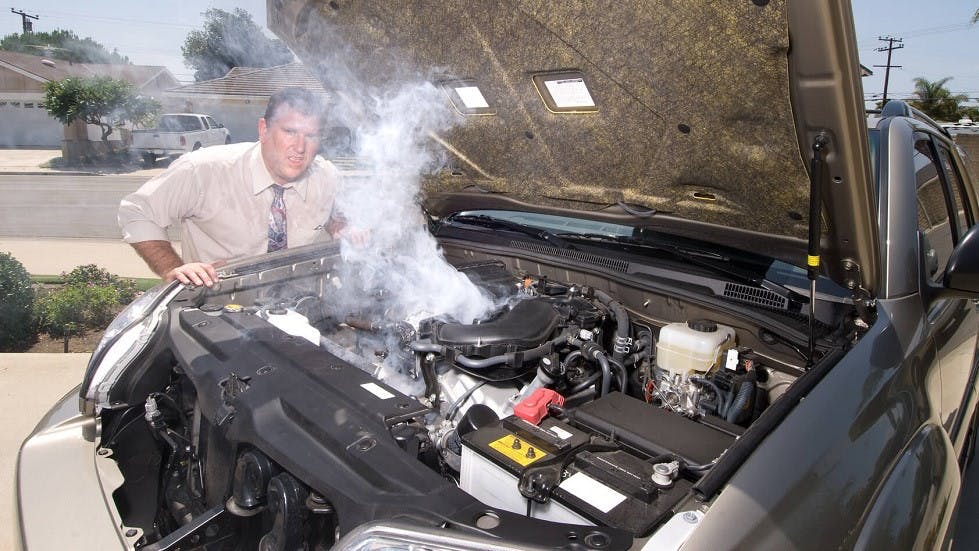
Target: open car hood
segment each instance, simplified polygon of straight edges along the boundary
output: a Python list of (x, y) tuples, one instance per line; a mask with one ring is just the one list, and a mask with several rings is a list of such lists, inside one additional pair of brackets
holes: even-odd
[(877, 275), (877, 235), (859, 71), (849, 1), (819, 0), (714, 2), (705, 0), (602, 3), (517, 0), (490, 3), (449, 0), (404, 3), (312, 0), (269, 0), (269, 25), (330, 88), (341, 68), (355, 75), (363, 90), (334, 88), (337, 101), (423, 79), (441, 87), (461, 122), (435, 138), (449, 153), (447, 163), (424, 184), (428, 197), (450, 193), (428, 205), (435, 214), (487, 206), (564, 213), (691, 235), (744, 249), (765, 250), (788, 262), (805, 266), (811, 144), (819, 132), (828, 137), (828, 176), (824, 191), (823, 259), (825, 272), (840, 284), (874, 293)]

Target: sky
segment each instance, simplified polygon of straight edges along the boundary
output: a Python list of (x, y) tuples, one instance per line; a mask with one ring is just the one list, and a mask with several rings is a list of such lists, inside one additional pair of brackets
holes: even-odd
[[(903, 40), (903, 48), (893, 51), (891, 64), (901, 66), (891, 70), (888, 86), (888, 98), (908, 98), (914, 89), (913, 78), (922, 77), (932, 81), (952, 76), (946, 86), (954, 93), (967, 95), (970, 104), (979, 104), (979, 26), (969, 21), (979, 6), (979, 0), (852, 0), (860, 62), (875, 73), (862, 80), (866, 99), (871, 103), (883, 94), (885, 67), (887, 54), (875, 50), (888, 44), (877, 39), (889, 36)], [(237, 6), (251, 13), (255, 22), (264, 27), (266, 20), (266, 0), (130, 0), (123, 2), (116, 0), (30, 0), (19, 4), (0, 5), (0, 36), (21, 32), (21, 17), (10, 10), (14, 9), (41, 17), (33, 23), (36, 31), (70, 29), (81, 37), (90, 37), (110, 49), (114, 48), (137, 64), (167, 66), (179, 81), (193, 82), (193, 71), (184, 65), (180, 48), (188, 32), (202, 28), (204, 12), (210, 7), (231, 11)]]

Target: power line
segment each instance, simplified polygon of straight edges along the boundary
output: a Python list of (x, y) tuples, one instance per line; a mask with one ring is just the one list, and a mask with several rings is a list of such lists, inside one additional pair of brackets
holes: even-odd
[[(902, 36), (902, 38), (915, 38), (935, 34), (942, 34), (950, 32), (970, 30), (978, 28), (975, 24), (967, 23), (965, 24), (957, 24), (915, 29), (907, 31), (895, 33), (894, 34)], [(863, 50), (868, 50), (874, 45), (870, 42), (880, 39), (871, 39), (858, 40), (858, 49)]]
[(111, 17), (94, 16), (83, 14), (77, 14), (65, 12), (49, 12), (46, 14), (49, 19), (59, 20), (74, 21), (81, 20), (97, 22), (120, 23), (161, 26), (182, 29), (196, 29), (195, 25), (191, 24), (171, 23), (160, 21)]

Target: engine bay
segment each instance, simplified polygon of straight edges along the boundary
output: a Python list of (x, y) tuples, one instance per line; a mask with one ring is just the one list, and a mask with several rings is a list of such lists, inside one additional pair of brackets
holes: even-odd
[[(211, 288), (184, 288), (169, 305), (166, 336), (154, 345), (139, 376), (126, 389), (143, 402), (103, 413), (103, 446), (112, 450), (127, 481), (115, 495), (127, 526), (140, 526), (148, 543), (189, 538), (194, 520), (211, 512), (225, 517), (210, 534), (193, 533), (200, 544), (250, 540), (265, 548), (326, 548), (355, 526), (377, 519), (398, 518), (435, 526), (446, 523), (475, 530), (505, 527), (507, 536), (534, 546), (568, 542), (569, 532), (589, 537), (583, 548), (628, 548), (632, 539), (645, 537), (679, 510), (693, 507), (690, 491), (741, 433), (802, 373), (783, 350), (758, 350), (758, 334), (708, 317), (667, 321), (642, 314), (642, 306), (621, 300), (598, 285), (560, 279), (539, 268), (532, 272), (501, 260), (469, 257), (453, 265), (491, 299), (495, 308), (482, 318), (470, 320), (400, 311), (386, 304), (383, 290), (354, 288), (358, 282), (340, 279), (329, 255), (230, 276)], [(340, 295), (354, 292), (377, 299), (350, 310)], [(157, 496), (155, 510), (134, 497), (147, 493)]]

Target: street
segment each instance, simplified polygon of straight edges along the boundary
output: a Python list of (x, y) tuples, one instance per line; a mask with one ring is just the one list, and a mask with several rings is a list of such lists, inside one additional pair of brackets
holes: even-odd
[(45, 174), (15, 175), (5, 174), (0, 176), (0, 195), (5, 199), (0, 205), (0, 237), (31, 237), (120, 239), (120, 232), (117, 222), (117, 213), (119, 202), (124, 196), (138, 188), (147, 178), (143, 176), (111, 175), (53, 175)]

